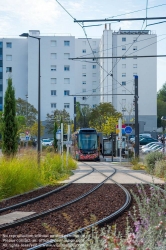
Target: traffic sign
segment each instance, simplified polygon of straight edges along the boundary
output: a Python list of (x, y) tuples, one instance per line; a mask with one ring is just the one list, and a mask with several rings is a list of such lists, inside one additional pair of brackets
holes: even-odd
[(131, 134), (132, 130), (132, 127), (130, 126), (126, 126), (125, 129), (125, 133), (127, 134)]

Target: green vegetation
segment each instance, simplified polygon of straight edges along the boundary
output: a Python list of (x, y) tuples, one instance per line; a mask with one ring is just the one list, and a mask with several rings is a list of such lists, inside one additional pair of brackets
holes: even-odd
[(10, 77), (8, 80), (8, 84), (7, 89), (5, 93), (4, 102), (4, 109), (2, 121), (2, 151), (4, 155), (8, 157), (13, 156), (17, 153), (18, 145), (18, 139), (17, 135), (18, 131), (18, 125), (16, 117), (16, 108), (15, 91), (12, 85), (12, 80)]
[(158, 91), (157, 96), (157, 127), (161, 127), (162, 125), (163, 129), (164, 131), (166, 126), (166, 121), (162, 120), (161, 119), (162, 116), (166, 116), (166, 82), (165, 82), (160, 90)]
[(152, 152), (147, 155), (146, 154), (145, 161), (146, 169), (148, 173), (153, 174), (154, 174), (155, 163), (158, 161), (162, 160), (163, 158), (164, 160), (164, 156), (163, 153), (159, 152), (155, 151), (157, 152)]
[[(9, 197), (29, 191), (41, 186), (55, 184), (65, 179), (71, 175), (71, 170), (76, 168), (76, 163), (70, 156), (68, 159), (68, 164), (66, 164), (66, 156), (64, 153), (63, 159), (60, 155), (52, 153), (48, 153), (44, 156), (41, 157), (41, 162), (40, 169), (38, 166), (36, 153), (30, 151), (29, 154), (24, 155), (13, 158), (8, 159), (5, 157), (1, 157), (0, 160), (0, 200)], [(31, 155), (31, 157), (28, 156)]]

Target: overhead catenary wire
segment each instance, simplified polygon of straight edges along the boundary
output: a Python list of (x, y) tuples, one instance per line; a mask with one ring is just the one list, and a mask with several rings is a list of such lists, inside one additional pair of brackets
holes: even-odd
[[(154, 17), (156, 18), (151, 17), (153, 18), (140, 18), (136, 20), (143, 20), (143, 25), (144, 25), (145, 20), (160, 19), (166, 19), (165, 17), (161, 18), (163, 17)], [(79, 24), (82, 28), (84, 31), (84, 35), (85, 33), (86, 38), (88, 41), (89, 43), (88, 37), (87, 39), (87, 35), (85, 31), (84, 26)], [(70, 15), (73, 19), (75, 23), (76, 22), (79, 20), (77, 20)], [(101, 65), (97, 62), (100, 67), (101, 67), (106, 71)], [(109, 72), (106, 77), (107, 77), (109, 76), (111, 72)], [(63, 6), (63, 8), (69, 15), (68, 11), (66, 11), (66, 10)], [(138, 38), (138, 37), (142, 34), (139, 34), (139, 35), (136, 40), (137, 42)], [(100, 83), (101, 86), (101, 84), (106, 78)], [(131, 20), (135, 20), (137, 19), (133, 19)], [(116, 82), (119, 82), (116, 80), (115, 78)], [(126, 53), (129, 49), (125, 52)], [(115, 21), (115, 20), (116, 19), (112, 20)], [(84, 23), (84, 21), (81, 22)], [(119, 59), (118, 63), (120, 61)], [(56, 1), (59, 3), (57, 0)], [(61, 3), (60, 5), (62, 6)], [(125, 20), (127, 19), (122, 19)], [(129, 47), (130, 48), (132, 45)], [(92, 52), (94, 55), (93, 51)], [(130, 20), (129, 18), (128, 20)], [(133, 54), (132, 52), (131, 54)], [(106, 22), (106, 19), (105, 20)], [(119, 22), (119, 19), (118, 20)], [(145, 28), (146, 30), (146, 27)], [(92, 48), (91, 49), (92, 51)], [(117, 66), (117, 63), (116, 64)], [(112, 69), (113, 71), (113, 68)]]

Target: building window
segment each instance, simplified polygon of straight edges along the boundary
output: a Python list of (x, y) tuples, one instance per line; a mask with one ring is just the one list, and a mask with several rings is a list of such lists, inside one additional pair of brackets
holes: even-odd
[(126, 77), (126, 73), (122, 73), (122, 77)]
[(126, 59), (126, 57), (124, 56), (122, 56), (122, 59)]
[(136, 42), (137, 40), (137, 38), (135, 36), (133, 39), (133, 42)]
[(137, 73), (133, 73), (133, 76), (137, 76)]
[(133, 50), (137, 50), (137, 46), (133, 46)]
[(64, 41), (64, 46), (70, 46), (70, 41)]
[(66, 65), (65, 67), (64, 65), (64, 71), (70, 71), (70, 66)]
[(95, 77), (96, 77), (96, 73), (93, 73), (92, 76)]
[(12, 67), (6, 67), (6, 72), (12, 72)]
[(55, 53), (51, 53), (51, 59), (57, 59), (57, 54)]
[(86, 81), (83, 81), (82, 84), (86, 84)]
[(92, 65), (92, 68), (95, 69), (96, 69), (96, 65)]
[(64, 96), (71, 94), (70, 93), (70, 91), (68, 90), (64, 90)]
[(56, 47), (57, 45), (57, 41), (56, 40), (52, 40), (51, 43), (51, 47)]
[(56, 65), (51, 65), (51, 71), (56, 71)]
[(7, 42), (6, 44), (6, 48), (12, 48), (12, 43), (11, 42)]
[(3, 91), (3, 86), (4, 85), (0, 84), (0, 91)]
[(86, 89), (83, 89), (82, 92), (86, 92)]
[(86, 69), (86, 65), (82, 65), (82, 69)]
[(93, 49), (92, 51), (93, 53), (97, 53), (96, 49)]
[(126, 50), (126, 46), (122, 46), (122, 50)]
[(70, 78), (64, 78), (64, 84), (70, 84)]
[(126, 68), (126, 64), (122, 64), (122, 68)]
[(8, 61), (12, 61), (12, 55), (6, 55), (6, 60)]
[(126, 81), (122, 81), (122, 86), (125, 86), (126, 85)]
[(64, 103), (64, 107), (65, 109), (68, 108), (66, 109), (70, 108), (70, 104), (68, 103)]
[(51, 78), (51, 84), (56, 84), (57, 82), (57, 78)]
[(4, 71), (3, 70), (3, 67), (0, 67), (0, 72)]
[(56, 96), (56, 90), (51, 90), (51, 94), (52, 96)]
[(136, 54), (134, 57), (133, 55), (133, 59), (137, 59), (137, 58)]
[(126, 42), (126, 37), (122, 37), (122, 42)]
[(70, 53), (64, 53), (64, 59), (66, 59), (70, 58)]
[(86, 49), (84, 49), (83, 48), (82, 53), (86, 53)]
[(133, 68), (137, 68), (137, 64), (133, 64)]
[(96, 92), (96, 89), (93, 89), (92, 92)]
[(56, 108), (56, 103), (51, 103), (51, 108)]
[(83, 98), (82, 96), (82, 100), (86, 100), (86, 99), (85, 95)]
[(86, 77), (86, 73), (82, 73), (82, 76), (85, 77)]
[(92, 107), (94, 108), (98, 105), (95, 104), (94, 103)]

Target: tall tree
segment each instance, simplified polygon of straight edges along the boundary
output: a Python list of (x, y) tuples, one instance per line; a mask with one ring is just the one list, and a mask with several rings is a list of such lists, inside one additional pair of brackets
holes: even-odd
[(161, 100), (165, 102), (166, 102), (166, 82), (165, 82), (162, 87), (158, 92), (157, 95), (157, 99)]
[(78, 128), (85, 127), (89, 127), (89, 123), (91, 112), (91, 108), (90, 110), (89, 105), (85, 105), (81, 104), (78, 102), (76, 104), (76, 127)]
[[(110, 103), (100, 103), (99, 105), (92, 109), (92, 111), (90, 117), (90, 121), (89, 123), (91, 127), (95, 128), (100, 132), (104, 131), (103, 130), (103, 125), (105, 124), (109, 124), (110, 122), (108, 121), (110, 117), (112, 117), (113, 120), (111, 121), (113, 121), (121, 117), (122, 119), (122, 114), (116, 111), (112, 104)], [(113, 132), (110, 126), (110, 131), (109, 133)], [(108, 131), (108, 128), (105, 130)], [(117, 118), (116, 119), (113, 119), (113, 118)]]
[(56, 134), (58, 127), (57, 123), (56, 122), (55, 120), (54, 125), (54, 138), (53, 145), (55, 152), (57, 148), (57, 143)]
[(67, 125), (70, 120), (70, 115), (65, 109), (61, 110), (58, 110), (56, 109), (53, 114), (47, 114), (46, 121), (46, 125), (45, 127), (50, 134), (53, 133), (54, 129), (54, 123), (55, 121), (60, 129), (60, 125), (61, 121), (63, 121), (64, 127), (64, 133), (68, 132), (67, 131)]
[(26, 126), (28, 127), (33, 125), (37, 120), (37, 116), (38, 112), (33, 105), (32, 105), (25, 100), (24, 100), (20, 98), (19, 97), (16, 101), (16, 112), (17, 116), (24, 116), (26, 120)]
[[(31, 136), (33, 136), (37, 137), (38, 135), (38, 122), (35, 122), (30, 128), (29, 133), (30, 131)], [(40, 135), (42, 136), (44, 134), (44, 130), (45, 128), (42, 124), (42, 122), (40, 122)]]
[(8, 85), (5, 93), (4, 102), (3, 124), (2, 129), (2, 151), (4, 155), (10, 157), (10, 156), (14, 156), (17, 152), (18, 146), (18, 139), (17, 135), (18, 131), (18, 126), (16, 116), (16, 106), (15, 91), (12, 85), (12, 80), (10, 77), (8, 80)]
[(166, 126), (166, 121), (162, 121), (161, 118), (162, 116), (166, 116), (166, 81), (165, 84), (163, 84), (162, 88), (158, 91), (157, 96), (157, 127), (161, 127), (161, 125), (164, 129)]

